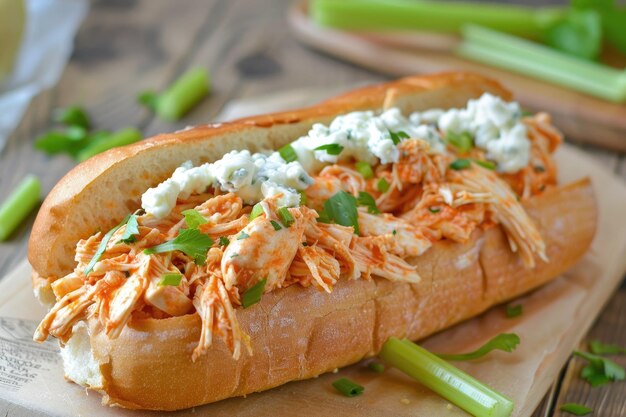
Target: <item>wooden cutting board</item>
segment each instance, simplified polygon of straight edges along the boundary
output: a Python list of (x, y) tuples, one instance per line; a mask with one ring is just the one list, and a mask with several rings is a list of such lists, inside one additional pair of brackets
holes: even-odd
[(453, 70), (464, 70), (482, 73), (498, 80), (514, 92), (516, 99), (520, 101), (524, 107), (532, 111), (545, 111), (550, 113), (554, 119), (554, 123), (574, 142), (593, 144), (620, 151), (626, 151), (626, 104), (615, 104), (594, 97), (513, 73), (465, 60), (454, 55), (450, 52), (459, 40), (454, 37), (432, 33), (402, 34), (389, 34), (383, 35), (346, 32), (317, 26), (306, 14), (306, 1), (294, 4), (289, 13), (288, 20), (296, 35), (303, 43), (344, 60), (394, 76), (402, 76), (414, 74)]

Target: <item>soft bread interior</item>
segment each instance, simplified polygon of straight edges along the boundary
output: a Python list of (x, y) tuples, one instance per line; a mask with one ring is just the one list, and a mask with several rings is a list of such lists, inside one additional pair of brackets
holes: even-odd
[(88, 326), (85, 322), (81, 321), (74, 326), (72, 336), (60, 350), (64, 365), (65, 377), (70, 380), (84, 387), (95, 389), (102, 389), (104, 381), (104, 379), (100, 369), (100, 365), (94, 356), (92, 351)]

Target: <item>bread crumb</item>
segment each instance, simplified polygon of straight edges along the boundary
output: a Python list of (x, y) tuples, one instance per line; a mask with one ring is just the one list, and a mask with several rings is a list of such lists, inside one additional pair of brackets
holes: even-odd
[(448, 403), (446, 406), (446, 407), (448, 410), (452, 410), (453, 408), (452, 404)]
[(400, 403), (405, 404), (405, 405), (410, 404), (410, 400), (406, 398), (402, 398), (400, 401)]
[(337, 368), (336, 368), (331, 372), (335, 374), (338, 373), (339, 369)]

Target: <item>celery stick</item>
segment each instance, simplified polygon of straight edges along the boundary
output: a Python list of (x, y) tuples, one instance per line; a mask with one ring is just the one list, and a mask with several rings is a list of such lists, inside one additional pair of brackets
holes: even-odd
[(174, 121), (178, 120), (209, 93), (209, 77), (207, 71), (200, 68), (195, 68), (185, 73), (179, 78), (165, 91), (157, 98), (156, 104), (156, 113), (161, 117), (167, 120)]
[(493, 3), (445, 2), (422, 0), (312, 0), (309, 4), (309, 13), (318, 25), (355, 30), (402, 30), (413, 29), (443, 32), (458, 32), (465, 23), (474, 23), (501, 30), (522, 35), (539, 37), (546, 28), (560, 19), (564, 14), (564, 8), (533, 8), (510, 5), (502, 5)]
[(138, 141), (142, 139), (141, 133), (136, 128), (127, 128), (118, 131), (91, 144), (78, 153), (76, 159), (81, 162), (97, 154), (113, 148), (130, 144)]
[(514, 405), (512, 401), (473, 378), (435, 355), (405, 339), (401, 340), (391, 337), (385, 342), (379, 356), (389, 364), (397, 368), (443, 397), (474, 416), (489, 417), (506, 417), (511, 415)]
[(29, 175), (23, 179), (0, 207), (0, 241), (5, 241), (15, 229), (27, 216), (30, 213), (40, 200), (41, 184), (38, 178), (33, 175)]
[(464, 41), (454, 52), (465, 58), (481, 62), (524, 74), (608, 100), (618, 102), (626, 100), (625, 72), (606, 66), (583, 60), (530, 41), (485, 28), (472, 25), (463, 28)]

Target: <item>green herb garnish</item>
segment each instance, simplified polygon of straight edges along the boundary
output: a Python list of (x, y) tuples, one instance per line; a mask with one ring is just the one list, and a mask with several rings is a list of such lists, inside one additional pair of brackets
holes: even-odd
[(264, 291), (265, 286), (268, 279), (263, 279), (250, 288), (244, 292), (241, 299), (243, 308), (247, 308), (250, 306), (259, 302)]
[(494, 170), (496, 169), (496, 165), (494, 162), (483, 160), (474, 160), (474, 162), (478, 165), (482, 167), (490, 170)]
[(377, 183), (377, 190), (382, 193), (386, 193), (389, 190), (390, 186), (390, 185), (387, 180), (383, 177), (382, 179), (381, 177)]
[(347, 397), (354, 397), (360, 395), (364, 392), (364, 387), (354, 382), (349, 379), (344, 377), (337, 380), (332, 383), (333, 387), (342, 394)]
[(469, 168), (471, 165), (471, 161), (468, 159), (457, 159), (450, 164), (449, 167), (454, 170), (461, 170)]
[(324, 145), (314, 148), (314, 150), (319, 151), (325, 151), (330, 155), (338, 155), (342, 152), (344, 148), (341, 144), (328, 144)]
[(214, 243), (212, 239), (207, 235), (202, 233), (196, 229), (181, 229), (178, 236), (174, 239), (159, 245), (144, 250), (145, 254), (165, 253), (177, 250), (182, 252), (196, 261), (196, 263), (202, 262), (202, 257), (206, 258), (206, 254), (208, 250)]
[(589, 414), (593, 412), (594, 411), (590, 408), (574, 403), (567, 403), (560, 406), (560, 411), (562, 411), (578, 416), (584, 416)]
[(469, 132), (456, 133), (452, 132), (448, 132), (446, 135), (446, 141), (455, 147), (459, 152), (463, 153), (467, 153), (472, 149), (473, 145), (473, 138)]
[(355, 167), (358, 172), (362, 175), (365, 180), (370, 179), (374, 177), (373, 169), (372, 169), (371, 165), (365, 162), (358, 161), (360, 162), (356, 162)]
[(593, 387), (597, 387), (605, 384), (611, 381), (624, 380), (625, 376), (625, 371), (623, 367), (608, 359), (590, 353), (578, 351), (574, 351), (574, 355), (584, 359), (588, 361), (588, 365), (583, 368), (581, 372), (581, 377), (589, 383)]
[(494, 350), (501, 350), (507, 352), (513, 352), (520, 343), (520, 337), (516, 334), (512, 333), (510, 334), (501, 334), (497, 335), (475, 351), (463, 354), (437, 354), (441, 359), (456, 361), (463, 361), (476, 359), (484, 356)]
[(626, 354), (626, 348), (613, 344), (605, 344), (595, 340), (589, 342), (589, 347), (592, 353), (598, 355), (609, 355), (622, 354)]
[(236, 240), (242, 240), (250, 237), (250, 235), (243, 231), (242, 231), (239, 236), (237, 236)]
[(390, 137), (394, 144), (394, 145), (398, 145), (401, 141), (402, 139), (406, 139), (409, 138), (409, 135), (403, 131), (394, 132), (390, 131), (389, 132)]
[(270, 222), (273, 227), (275, 231), (281, 230), (282, 228), (282, 226), (277, 222), (273, 220), (270, 220)]
[(229, 245), (230, 241), (227, 236), (220, 236), (219, 239), (219, 245), (225, 247)]
[(519, 304), (514, 306), (510, 305), (506, 306), (506, 316), (509, 318), (514, 318), (519, 316), (523, 314), (523, 304)]
[(379, 214), (381, 213), (377, 206), (376, 207), (376, 202), (374, 198), (367, 192), (361, 191), (359, 194), (357, 201), (359, 205), (367, 207), (367, 212), (371, 214)]
[(442, 210), (439, 208), (433, 207), (429, 207), (428, 209), (430, 213), (435, 214), (439, 213)]
[(284, 160), (289, 163), (290, 162), (296, 161), (298, 159), (297, 154), (291, 144), (287, 144), (279, 149), (278, 151), (283, 160)]
[(125, 230), (122, 236), (121, 241), (128, 244), (136, 241), (136, 237), (139, 233), (138, 227), (137, 216), (133, 214), (128, 219)]
[(107, 232), (102, 239), (94, 255), (84, 271), (84, 275), (87, 276), (92, 270), (95, 265), (99, 260), (106, 249), (108, 243), (113, 234), (121, 227), (127, 223), (131, 216), (129, 213), (117, 226), (116, 226)]
[(86, 112), (83, 108), (79, 106), (74, 105), (65, 108), (59, 109), (54, 112), (53, 120), (58, 123), (61, 123), (67, 126), (78, 126), (86, 130), (89, 129), (91, 123), (89, 117)]
[(207, 221), (197, 210), (193, 209), (189, 209), (181, 212), (183, 213), (186, 225), (190, 229), (197, 229), (201, 225), (207, 223)]
[(158, 283), (159, 286), (178, 286), (180, 283), (182, 279), (182, 274), (178, 273), (167, 273), (163, 275), (161, 279)]
[(379, 373), (383, 373), (385, 369), (385, 367), (382, 363), (376, 362), (371, 362), (368, 364), (368, 368), (374, 372)]
[(264, 210), (261, 204), (259, 203), (258, 203), (254, 205), (249, 217), (250, 222), (259, 216), (264, 213)]
[(282, 207), (278, 209), (277, 213), (283, 225), (288, 228), (292, 225), (295, 221), (293, 217), (289, 211), (287, 207)]
[(359, 234), (358, 216), (357, 209), (357, 199), (352, 195), (344, 191), (340, 191), (327, 200), (324, 204), (324, 211), (328, 218), (338, 224), (349, 227), (353, 227), (355, 234)]

